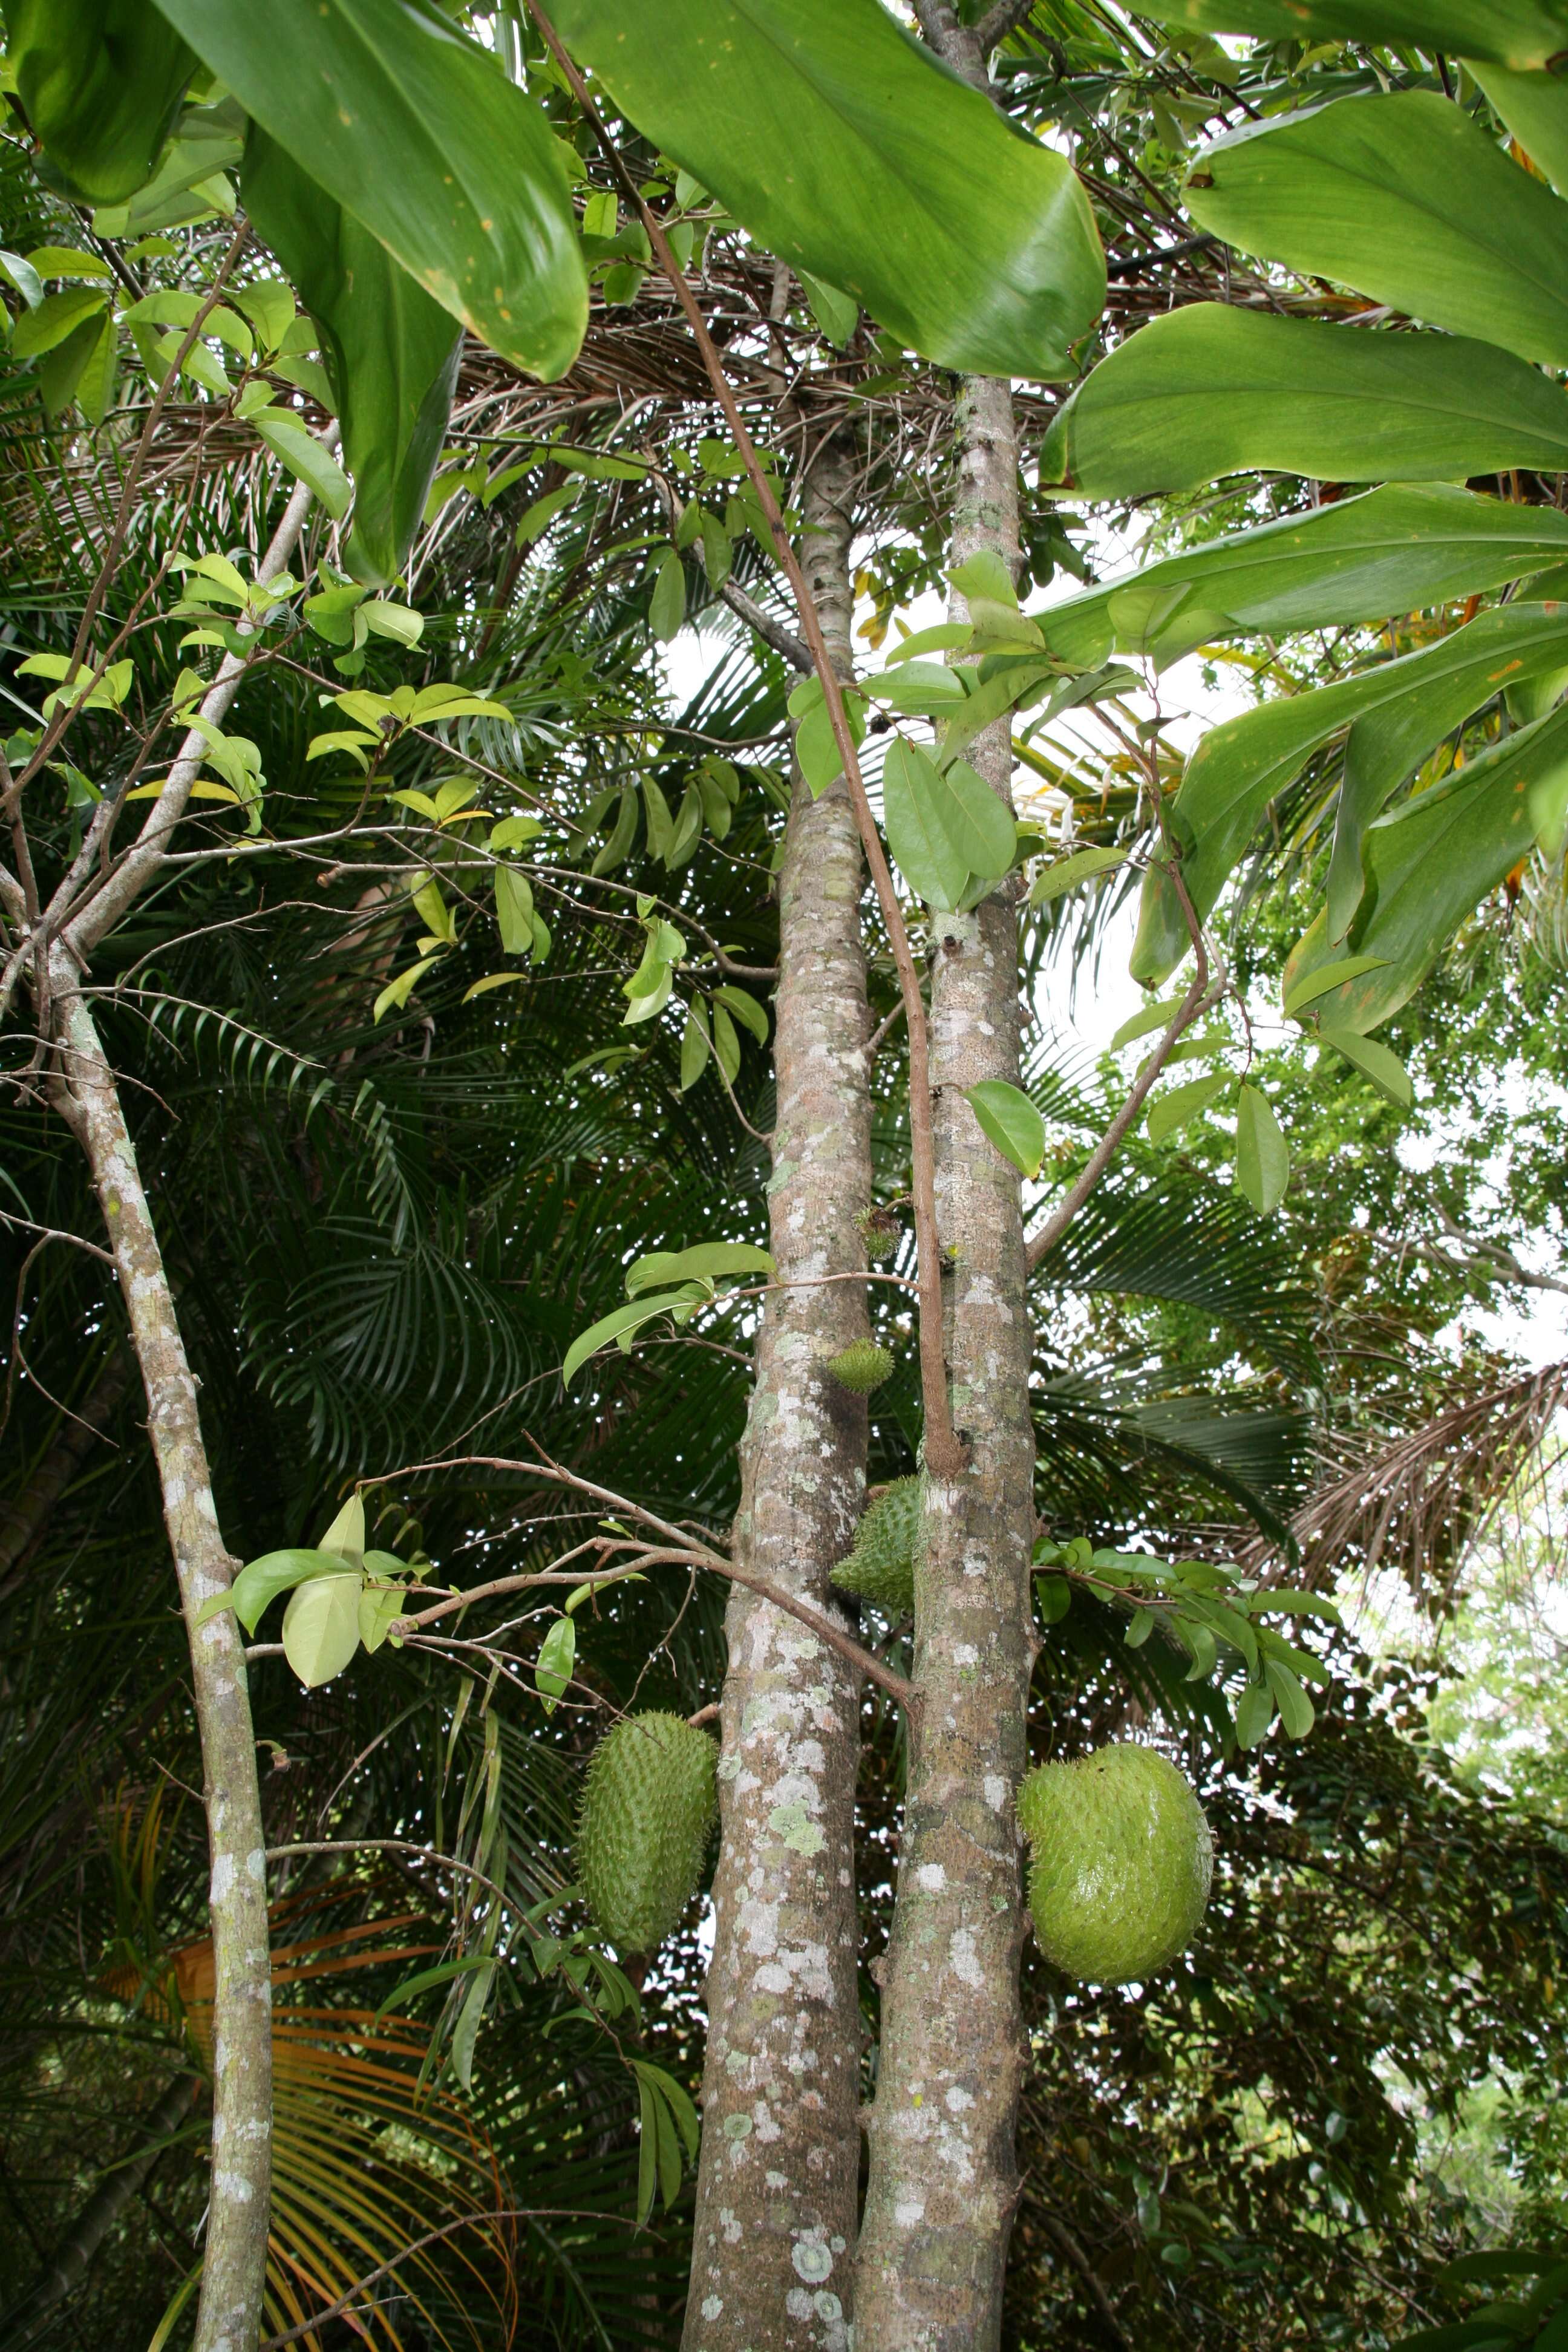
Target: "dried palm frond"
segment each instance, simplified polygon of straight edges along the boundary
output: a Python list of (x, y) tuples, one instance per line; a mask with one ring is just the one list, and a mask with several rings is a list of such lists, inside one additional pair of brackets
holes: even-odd
[[(1568, 1360), (1461, 1396), (1373, 1453), (1342, 1445), (1325, 1454), (1323, 1477), (1289, 1522), (1300, 1556), (1289, 1579), (1310, 1588), (1325, 1590), (1348, 1570), (1397, 1570), (1414, 1594), (1435, 1610), (1447, 1605), (1465, 1559), (1533, 1453), (1540, 1447), (1556, 1412), (1568, 1397)], [(1259, 1541), (1237, 1557), (1255, 1573), (1285, 1575), (1284, 1559), (1272, 1545)]]

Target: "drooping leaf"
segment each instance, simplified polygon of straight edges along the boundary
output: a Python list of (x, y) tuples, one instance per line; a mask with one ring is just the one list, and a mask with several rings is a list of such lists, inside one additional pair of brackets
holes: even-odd
[(353, 496), (353, 485), (331, 454), (292, 412), (273, 405), (249, 414), (246, 421), (298, 480), (306, 483), (329, 516), (339, 520), (346, 514)]
[(559, 146), (541, 110), (502, 74), (497, 60), (458, 33), (431, 0), (270, 0), (260, 9), (243, 0), (157, 0), (165, 16), (268, 134), (345, 211), (379, 241), (429, 297), (517, 367), (548, 381), (565, 371), (578, 349), (586, 318), (586, 281)]
[(884, 822), (889, 853), (912, 890), (928, 905), (946, 912), (956, 909), (969, 878), (969, 870), (962, 854), (940, 817), (934, 787), (941, 782), (934, 763), (923, 751), (900, 737), (889, 746), (883, 769)]
[(295, 1590), (284, 1615), (281, 1639), (287, 1661), (306, 1687), (315, 1687), (333, 1678), (352, 1660), (360, 1644), (359, 1607), (363, 1577), (357, 1571), (336, 1573), (302, 1581)]
[(1375, 955), (1359, 954), (1311, 970), (1286, 988), (1283, 1008), (1288, 1016), (1299, 1016), (1319, 998), (1332, 989), (1382, 965), (1384, 960)]
[(462, 339), (447, 310), (427, 294), (357, 219), (332, 201), (275, 140), (254, 125), (247, 148), (242, 185), (247, 211), (315, 320), (342, 427), (343, 451), (355, 485), (354, 523), (345, 559), (357, 578), (379, 585), (398, 576), (419, 523), (446, 434)]
[(1198, 1117), (1230, 1083), (1227, 1074), (1221, 1072), (1189, 1081), (1157, 1095), (1148, 1113), (1146, 1122), (1150, 1141), (1158, 1144)]
[(1289, 1148), (1271, 1107), (1260, 1090), (1244, 1083), (1237, 1093), (1237, 1187), (1259, 1213), (1270, 1213), (1279, 1206), (1288, 1188), (1290, 1164)]
[(668, 642), (677, 635), (684, 620), (687, 598), (684, 572), (679, 555), (672, 549), (667, 549), (656, 568), (654, 589), (648, 609), (648, 623), (654, 635), (662, 642)]
[[(1207, 916), (1272, 798), (1298, 775), (1310, 756), (1352, 723), (1361, 731), (1346, 769), (1356, 777), (1350, 810), (1341, 809), (1342, 828), (1352, 846), (1337, 855), (1352, 860), (1358, 899), (1361, 838), (1376, 810), (1443, 737), (1500, 689), (1561, 662), (1564, 637), (1563, 606), (1515, 604), (1488, 613), (1426, 648), (1321, 688), (1265, 703), (1210, 730), (1194, 754), (1172, 807), (1172, 824), (1184, 846), (1183, 879), (1200, 919)], [(1147, 876), (1131, 970), (1145, 983), (1158, 985), (1187, 952), (1190, 940), (1181, 904), (1167, 876), (1156, 865)]]
[(562, 1366), (563, 1385), (569, 1387), (576, 1373), (593, 1354), (612, 1339), (628, 1341), (637, 1329), (663, 1314), (681, 1309), (689, 1310), (693, 1302), (692, 1292), (681, 1289), (641, 1298), (600, 1318), (571, 1344)]
[(111, 205), (130, 196), (148, 181), (169, 137), (197, 59), (165, 17), (143, 0), (5, 0), (6, 56), (27, 118), (43, 144), (46, 173), (61, 193), (92, 205)]
[[(1329, 992), (1315, 1006), (1325, 1027), (1363, 1034), (1383, 1022), (1414, 993), (1456, 929), (1544, 835), (1559, 838), (1568, 801), (1568, 709), (1566, 705), (1513, 734), (1373, 824), (1365, 842), (1368, 886), (1364, 909), (1349, 935), (1352, 948), (1386, 961)], [(1314, 969), (1340, 959), (1321, 914), (1293, 951), (1286, 968), (1286, 987), (1291, 990)]]
[(965, 1097), (988, 1140), (1028, 1180), (1037, 1176), (1045, 1155), (1046, 1135), (1042, 1115), (1029, 1097), (1015, 1085), (999, 1079), (983, 1081), (966, 1090)]
[(830, 282), (910, 345), (944, 365), (990, 374), (1045, 377), (1068, 373), (1068, 347), (1097, 318), (1104, 298), (1104, 262), (1087, 202), (1065, 157), (1008, 130), (984, 96), (946, 72), (873, 0), (664, 0), (654, 9), (618, 0), (557, 0), (552, 16), (566, 44), (601, 77), (624, 112), (783, 259), (809, 276)]
[(1363, 1071), (1387, 1097), (1403, 1108), (1411, 1108), (1414, 1098), (1413, 1086), (1406, 1066), (1392, 1050), (1379, 1041), (1342, 1028), (1320, 1026), (1317, 1034), (1321, 1043), (1331, 1047)]
[(853, 338), (859, 318), (859, 305), (854, 297), (803, 271), (796, 271), (813, 320), (828, 341), (839, 348), (845, 348)]
[(1501, 64), (1478, 60), (1472, 55), (1471, 68), (1495, 110), (1530, 158), (1562, 195), (1568, 191), (1568, 96), (1559, 71), (1510, 70)]
[(1120, 345), (1078, 391), (1052, 425), (1041, 452), (1041, 476), (1095, 498), (1125, 498), (1197, 488), (1229, 473), (1266, 467), (1337, 481), (1454, 481), (1517, 466), (1555, 472), (1568, 468), (1568, 397), (1531, 365), (1507, 352), (1468, 338), (1316, 324), (1200, 302), (1163, 315)]
[(1568, 208), (1499, 149), (1466, 112), (1436, 92), (1415, 90), (1346, 99), (1223, 139), (1203, 151), (1187, 184), (1187, 202), (1196, 221), (1237, 247), (1352, 288), (1426, 323), (1501, 346), (1524, 359), (1556, 366), (1568, 365)]

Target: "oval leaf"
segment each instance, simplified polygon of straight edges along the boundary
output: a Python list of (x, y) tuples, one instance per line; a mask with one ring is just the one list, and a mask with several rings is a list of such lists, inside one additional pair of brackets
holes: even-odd
[(1405, 1108), (1412, 1108), (1414, 1097), (1410, 1075), (1397, 1055), (1379, 1041), (1362, 1036), (1354, 1032), (1334, 1027), (1321, 1027), (1318, 1033), (1319, 1040), (1349, 1059), (1391, 1100)]
[(1017, 1087), (1004, 1080), (986, 1080), (967, 1090), (965, 1096), (986, 1139), (1027, 1179), (1037, 1177), (1043, 1160), (1046, 1139), (1043, 1118), (1032, 1100)]
[(344, 1560), (335, 1549), (293, 1548), (271, 1552), (246, 1564), (236, 1577), (228, 1595), (239, 1622), (252, 1633), (271, 1600), (309, 1580), (343, 1573)]
[(1230, 1082), (1227, 1074), (1222, 1072), (1191, 1081), (1158, 1096), (1147, 1116), (1147, 1130), (1152, 1143), (1158, 1144), (1199, 1116)]
[(297, 1588), (285, 1613), (280, 1639), (289, 1663), (306, 1687), (316, 1687), (329, 1681), (346, 1666), (360, 1645), (359, 1609), (363, 1580), (358, 1571), (345, 1572), (340, 1567), (336, 1574), (321, 1575)]
[(1271, 1213), (1283, 1199), (1289, 1183), (1290, 1162), (1289, 1148), (1271, 1107), (1262, 1094), (1253, 1087), (1242, 1085), (1238, 1096), (1236, 1184), (1254, 1208), (1262, 1213)]

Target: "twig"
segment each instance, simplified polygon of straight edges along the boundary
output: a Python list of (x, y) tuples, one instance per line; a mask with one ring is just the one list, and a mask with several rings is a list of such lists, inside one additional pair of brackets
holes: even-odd
[(765, 520), (796, 604), (805, 640), (810, 649), (899, 976), (909, 1026), (911, 1186), (921, 1288), (920, 1343), (926, 1463), (934, 1477), (948, 1482), (960, 1475), (969, 1461), (952, 1421), (943, 1350), (942, 1272), (935, 1201), (934, 1145), (929, 1066), (929, 1043), (919, 977), (901, 908), (868, 801), (838, 680), (811, 590), (788, 537), (771, 479), (762, 465), (697, 299), (668, 242), (661, 222), (642, 195), (591, 99), (584, 79), (538, 0), (526, 0), (531, 13), (600, 143), (623, 192), (640, 217), (658, 261), (674, 290)]

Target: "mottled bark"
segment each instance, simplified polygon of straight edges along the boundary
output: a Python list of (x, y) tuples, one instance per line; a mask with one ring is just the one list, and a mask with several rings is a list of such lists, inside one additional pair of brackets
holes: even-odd
[(193, 2107), (200, 2086), (196, 2078), (187, 2074), (176, 2076), (142, 2122), (134, 2150), (107, 2173), (54, 2252), (44, 2273), (28, 2294), (0, 2317), (0, 2347), (18, 2346), (37, 2328), (47, 2315), (84, 2283), (100, 2246), (142, 2187), (169, 2142)]
[[(1019, 1176), (985, 1140), (963, 1097), (982, 1078), (1018, 1079), (1016, 886), (1009, 881), (971, 914), (934, 916), (931, 1020), (938, 1221), (944, 1249), (944, 1338), (954, 1428), (970, 1451), (967, 1469), (928, 1489), (925, 1559), (916, 1567), (915, 1707), (894, 1923), (885, 1971), (878, 2091), (869, 2124), (871, 2168), (857, 2271), (857, 2352), (990, 2352), (999, 2342), (1005, 2255), (1019, 2189), (1014, 2147), (1026, 2049), (1017, 1985), (1025, 1922), (1015, 1798), (1026, 1759), (1026, 1696), (1035, 1648), (1029, 1591), (1034, 1447), (1028, 1394), (1030, 1344)], [(952, 543), (955, 562), (984, 548), (1017, 563), (1016, 461), (1010, 391), (1003, 381), (967, 379), (958, 400), (960, 482)], [(971, 761), (1010, 805), (1011, 729), (1005, 719), (976, 740)]]
[[(721, 1706), (721, 1856), (714, 1885), (715, 1942), (709, 1979), (702, 2141), (685, 2342), (688, 2352), (844, 2352), (857, 2201), (859, 2028), (853, 1843), (859, 1683), (854, 1670), (795, 1620), (737, 1586), (727, 1608), (729, 1661)], [(778, 1096), (770, 1193), (771, 1244), (782, 1278), (803, 1281), (865, 1267), (864, 1240), (854, 1221), (869, 1202), (870, 1166), (865, 973), (859, 919), (863, 865), (854, 814), (842, 780), (815, 802), (797, 776), (779, 881), (781, 941), (774, 1053)], [(827, 1571), (847, 1552), (864, 1496), (866, 1402), (833, 1381), (826, 1362), (868, 1329), (863, 1286), (837, 1282), (769, 1295), (760, 1332), (734, 1538), (737, 1562), (821, 1606), (836, 1606)], [(844, 451), (826, 446), (807, 473), (802, 557), (836, 663), (849, 671), (849, 469)]]
[(105, 1221), (147, 1400), (148, 1423), (189, 1642), (192, 1683), (201, 1741), (211, 1864), (210, 1916), (215, 1958), (213, 2164), (195, 2352), (251, 2352), (259, 2331), (269, 2204), (271, 2110), (270, 1989), (264, 1834), (243, 1646), (233, 1613), (224, 1611), (197, 1627), (202, 1603), (226, 1591), (234, 1568), (219, 1531), (193, 1378), (149, 1204), (112, 1071), (67, 956), (58, 951), (51, 971), (58, 1102), (85, 1151)]

